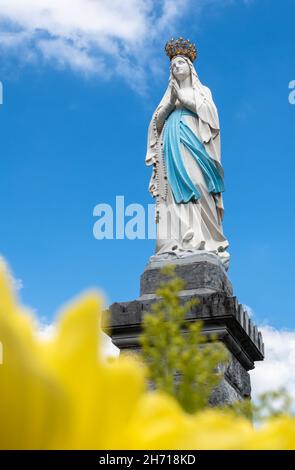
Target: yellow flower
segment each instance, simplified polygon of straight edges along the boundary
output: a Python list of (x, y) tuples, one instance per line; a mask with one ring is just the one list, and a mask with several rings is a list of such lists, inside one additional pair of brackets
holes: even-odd
[(99, 338), (101, 307), (101, 299), (94, 293), (89, 293), (69, 307), (61, 314), (56, 333), (50, 341), (41, 341), (37, 334), (37, 326), (29, 314), (19, 307), (14, 299), (4, 266), (0, 267), (0, 340), (3, 346), (3, 363), (0, 367), (0, 448), (8, 449), (86, 448), (107, 448), (121, 445), (119, 439), (133, 409), (134, 404), (144, 392), (144, 373), (138, 361), (125, 358), (110, 364), (99, 359)]
[[(226, 414), (216, 410), (210, 410), (192, 415), (185, 413), (172, 397), (155, 393), (151, 393), (144, 396), (134, 411), (133, 420), (129, 423), (128, 432), (130, 433), (128, 447), (130, 449), (173, 449), (177, 450), (194, 449), (200, 450), (209, 449), (239, 449), (244, 440), (251, 436), (253, 432), (251, 424), (245, 419), (240, 418), (228, 413)], [(133, 441), (133, 436), (137, 436), (136, 442)]]
[(108, 362), (101, 358), (99, 343), (102, 301), (95, 292), (88, 293), (66, 308), (60, 315), (55, 334), (49, 340), (43, 341), (37, 334), (38, 326), (30, 313), (18, 304), (12, 290), (6, 269), (3, 262), (0, 266), (0, 340), (3, 350), (3, 362), (0, 366), (0, 449), (242, 449), (251, 448), (290, 449), (295, 448), (295, 419), (288, 417), (273, 420), (259, 430), (255, 430), (247, 420), (213, 410), (193, 415), (186, 414), (174, 399), (161, 393), (148, 391), (145, 386), (145, 367), (134, 357), (124, 357)]
[(243, 444), (247, 450), (248, 449), (258, 450), (262, 449), (267, 450), (295, 450), (295, 418), (293, 417), (283, 416), (285, 417), (281, 417), (273, 418), (267, 422), (264, 426), (251, 435), (249, 441)]

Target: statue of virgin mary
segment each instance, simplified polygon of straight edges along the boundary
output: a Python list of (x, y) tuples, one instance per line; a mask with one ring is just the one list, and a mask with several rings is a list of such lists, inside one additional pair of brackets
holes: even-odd
[(200, 82), (193, 63), (197, 55), (195, 45), (181, 38), (172, 40), (166, 44), (166, 52), (170, 60), (170, 75), (167, 89), (160, 103), (153, 114), (148, 133), (146, 164), (153, 165), (153, 171), (148, 189), (156, 200), (156, 216), (157, 238), (155, 259), (183, 258), (202, 252), (210, 252), (218, 256), (227, 270), (229, 263), (229, 255), (226, 250), (229, 244), (223, 233), (222, 222), (224, 212), (222, 194), (224, 190), (224, 175), (220, 155), (220, 130), (218, 113), (209, 89)]

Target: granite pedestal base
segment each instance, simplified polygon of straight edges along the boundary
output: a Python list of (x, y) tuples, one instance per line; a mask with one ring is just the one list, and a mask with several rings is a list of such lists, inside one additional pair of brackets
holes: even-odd
[(233, 294), (233, 289), (226, 272), (217, 255), (207, 252), (187, 258), (168, 261), (152, 262), (147, 265), (141, 277), (140, 288), (140, 297), (135, 301), (113, 303), (110, 308), (111, 314), (110, 322), (113, 343), (122, 350), (138, 351), (140, 347), (138, 340), (141, 330), (143, 315), (150, 310), (152, 303), (158, 301), (155, 292), (161, 280), (161, 268), (166, 264), (170, 263), (176, 265), (176, 274), (186, 282), (185, 288), (180, 294), (181, 299), (185, 301), (195, 297), (200, 301), (190, 310), (185, 321), (192, 322), (202, 319), (203, 323), (203, 331), (205, 335), (214, 334), (218, 341), (222, 341), (230, 353), (230, 361), (228, 365), (223, 371), (223, 379), (218, 387), (214, 391), (210, 400), (213, 405), (223, 404), (250, 397), (251, 393), (250, 377), (248, 371), (254, 368), (254, 362), (264, 360), (264, 348), (262, 336), (244, 308)]

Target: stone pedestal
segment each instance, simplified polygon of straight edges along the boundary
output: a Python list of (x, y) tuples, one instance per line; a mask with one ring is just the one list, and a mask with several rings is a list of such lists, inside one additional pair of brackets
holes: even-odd
[(251, 393), (250, 377), (248, 371), (254, 368), (255, 361), (261, 361), (264, 357), (264, 347), (261, 334), (233, 293), (232, 287), (225, 270), (217, 255), (204, 252), (187, 258), (159, 261), (153, 261), (148, 264), (141, 277), (140, 288), (140, 297), (136, 300), (128, 302), (119, 302), (111, 305), (111, 326), (113, 343), (122, 350), (139, 350), (138, 338), (141, 331), (141, 325), (144, 312), (149, 311), (153, 302), (157, 301), (155, 293), (161, 279), (160, 271), (164, 264), (170, 263), (176, 265), (176, 274), (186, 282), (185, 289), (179, 294), (184, 301), (195, 297), (199, 300), (198, 304), (191, 309), (187, 316), (187, 323), (202, 319), (203, 323), (203, 332), (207, 335), (213, 334), (224, 343), (230, 354), (230, 361), (224, 372), (223, 380), (213, 393), (211, 399), (212, 404), (230, 403), (236, 400), (250, 397)]

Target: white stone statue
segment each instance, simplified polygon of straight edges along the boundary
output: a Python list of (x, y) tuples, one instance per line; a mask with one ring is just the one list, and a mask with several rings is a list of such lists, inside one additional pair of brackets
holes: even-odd
[(156, 217), (157, 231), (156, 254), (153, 259), (181, 258), (197, 254), (210, 252), (218, 256), (227, 270), (229, 263), (229, 255), (226, 250), (229, 244), (223, 233), (222, 222), (224, 212), (222, 194), (224, 190), (223, 173), (220, 157), (220, 131), (218, 115), (210, 90), (201, 83), (193, 64), (196, 54), (195, 45), (180, 38), (176, 40), (172, 40), (166, 44), (166, 52), (171, 61), (168, 87), (159, 105), (154, 112), (149, 128), (146, 161), (146, 165), (153, 165), (153, 171), (149, 187), (149, 191), (156, 200)]

